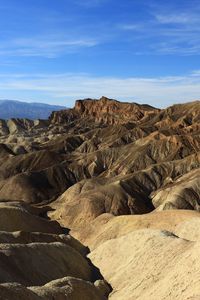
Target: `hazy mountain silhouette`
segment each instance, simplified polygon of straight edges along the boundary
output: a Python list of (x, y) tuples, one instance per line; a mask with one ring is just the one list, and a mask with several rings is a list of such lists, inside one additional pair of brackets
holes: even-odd
[(47, 119), (51, 113), (53, 111), (57, 111), (62, 109), (66, 109), (66, 107), (62, 106), (45, 104), (43, 103), (30, 103), (13, 100), (0, 100), (0, 119), (20, 118), (37, 119)]

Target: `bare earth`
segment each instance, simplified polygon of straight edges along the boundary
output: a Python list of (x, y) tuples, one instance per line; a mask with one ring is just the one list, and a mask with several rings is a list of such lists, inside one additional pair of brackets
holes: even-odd
[(195, 300), (200, 299), (200, 163), (200, 101), (195, 101), (176, 105), (162, 110), (146, 105), (121, 102), (103, 97), (98, 100), (91, 99), (77, 100), (74, 108), (51, 113), (49, 120), (34, 120), (22, 119), (0, 120), (0, 300), (66, 300), (103, 300), (107, 299), (128, 300), (187, 300)]

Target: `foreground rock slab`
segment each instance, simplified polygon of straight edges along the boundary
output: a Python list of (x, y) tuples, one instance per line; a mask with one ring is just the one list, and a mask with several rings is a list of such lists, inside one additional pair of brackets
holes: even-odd
[(94, 250), (89, 256), (92, 261), (100, 268), (105, 279), (109, 281), (113, 288), (113, 292), (110, 295), (109, 299), (118, 300), (124, 299), (131, 300), (135, 299), (144, 300), (165, 299), (169, 300), (174, 299), (193, 299), (194, 296), (200, 299), (200, 288), (199, 284), (200, 276), (200, 259), (199, 255), (200, 247), (200, 243), (182, 239), (167, 231), (163, 231), (150, 229), (144, 229), (135, 231), (118, 238), (106, 241)]

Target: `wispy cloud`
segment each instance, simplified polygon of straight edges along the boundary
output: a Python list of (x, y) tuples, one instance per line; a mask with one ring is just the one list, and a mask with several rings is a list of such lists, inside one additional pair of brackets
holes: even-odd
[[(187, 9), (183, 7), (178, 8), (169, 6), (166, 3), (161, 6), (155, 7), (149, 7), (149, 17), (145, 21), (141, 22), (136, 22), (125, 24), (121, 24), (121, 30), (125, 31), (131, 35), (131, 30), (134, 35), (134, 39), (137, 39), (139, 45), (139, 40), (144, 41), (149, 41), (145, 50), (145, 54), (167, 54), (190, 55), (200, 55), (200, 7), (190, 5)], [(144, 51), (141, 51), (141, 54), (144, 54)]]
[[(0, 98), (9, 98), (10, 93), (17, 95), (21, 94), (26, 96), (26, 100), (30, 97), (31, 100), (40, 100), (49, 99), (55, 103), (65, 104), (69, 104), (69, 99), (72, 100), (89, 97), (99, 98), (103, 94), (109, 97), (123, 100), (136, 101), (142, 103), (148, 103), (160, 107), (160, 106), (164, 107), (174, 103), (192, 100), (200, 98), (200, 71), (197, 70), (187, 75), (149, 78), (128, 77), (130, 78), (108, 77), (97, 77), (87, 74), (54, 74), (56, 75), (38, 74), (31, 75), (27, 74), (18, 74), (10, 75), (2, 74), (0, 84)], [(40, 97), (33, 98), (34, 93), (39, 93)]]
[(159, 14), (155, 15), (156, 20), (161, 24), (181, 24), (186, 25), (184, 24), (189, 24), (197, 22), (199, 22), (199, 20), (198, 16), (185, 13), (182, 13), (178, 14)]
[(2, 41), (0, 47), (0, 56), (30, 56), (35, 57), (33, 56), (50, 57), (48, 58), (55, 57), (67, 53), (75, 52), (83, 48), (87, 48), (96, 46), (99, 42), (97, 40), (89, 38), (84, 38), (70, 39), (64, 36), (58, 38), (57, 36), (38, 36), (40, 37), (26, 38), (19, 38), (6, 41)]

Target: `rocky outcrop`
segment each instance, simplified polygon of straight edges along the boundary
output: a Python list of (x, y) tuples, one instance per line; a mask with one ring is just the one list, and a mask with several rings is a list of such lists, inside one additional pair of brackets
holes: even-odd
[(54, 123), (58, 123), (71, 122), (79, 118), (88, 118), (98, 123), (109, 124), (113, 125), (116, 124), (122, 124), (128, 122), (136, 122), (142, 119), (151, 115), (155, 115), (159, 110), (152, 107), (148, 105), (141, 105), (134, 103), (126, 103), (117, 101), (103, 96), (98, 100), (91, 99), (79, 100), (76, 101), (74, 109), (67, 110), (60, 112), (55, 112), (51, 115), (50, 120)]

